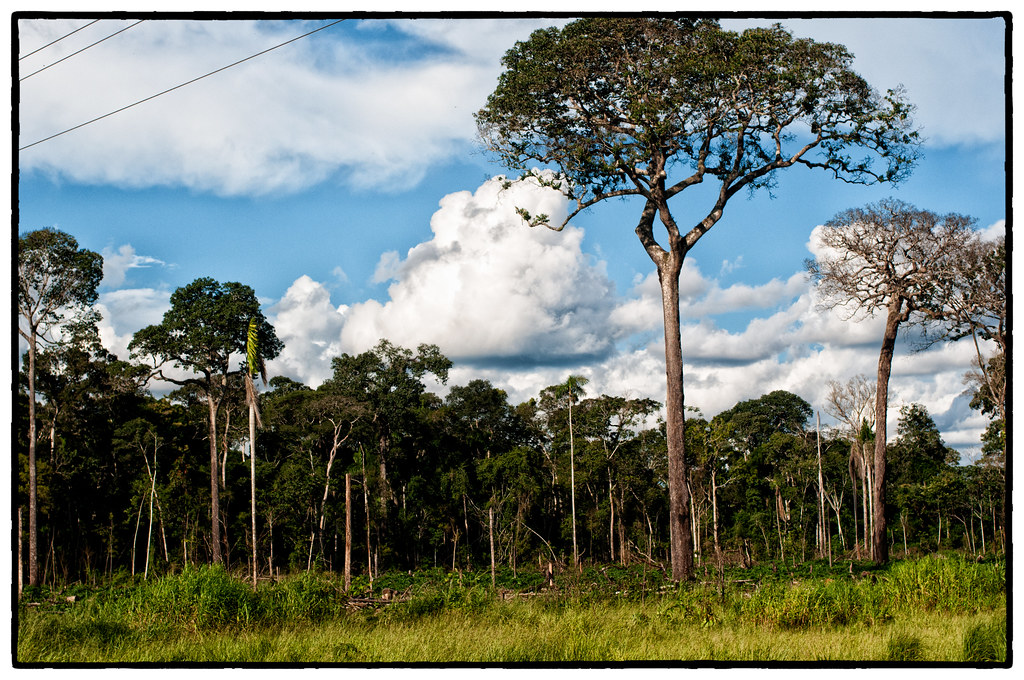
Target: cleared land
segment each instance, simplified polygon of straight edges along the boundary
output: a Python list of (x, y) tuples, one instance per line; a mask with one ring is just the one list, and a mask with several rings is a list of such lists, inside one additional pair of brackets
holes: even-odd
[(986, 666), (1006, 663), (1005, 562), (974, 563), (952, 556), (898, 562), (877, 570), (810, 564), (791, 569), (725, 570), (706, 582), (675, 587), (650, 570), (607, 568), (562, 575), (553, 590), (543, 590), (540, 574), (502, 573), (497, 590), (490, 587), (490, 574), (427, 572), (383, 575), (356, 597), (346, 597), (331, 574), (305, 574), (274, 584), (262, 584), (258, 590), (218, 569), (198, 569), (146, 583), (92, 591), (79, 587), (75, 594), (33, 592), (40, 604), (24, 597), (18, 607), (18, 664), (89, 663), (300, 663), (304, 664), (473, 663), (512, 665), (519, 663), (608, 663), (695, 661), (725, 664), (748, 662), (938, 662)]

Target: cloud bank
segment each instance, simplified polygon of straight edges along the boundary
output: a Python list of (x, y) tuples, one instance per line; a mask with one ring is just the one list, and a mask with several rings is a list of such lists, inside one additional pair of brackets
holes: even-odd
[[(620, 294), (605, 273), (605, 263), (585, 253), (583, 229), (569, 228), (559, 233), (525, 226), (513, 209), (518, 206), (556, 216), (565, 212), (565, 200), (552, 191), (524, 184), (502, 191), (500, 181), (492, 179), (474, 191), (446, 195), (431, 221), (432, 237), (403, 254), (383, 253), (377, 275), (391, 281), (387, 299), (332, 305), (328, 285), (302, 275), (269, 313), (286, 348), (271, 370), (315, 385), (330, 376), (330, 358), (371, 348), (381, 337), (407, 347), (433, 342), (456, 363), (449, 384), (483, 378), (506, 390), (515, 402), (531, 398), (572, 371), (590, 377), (590, 394), (608, 393), (664, 399), (665, 382), (660, 292), (655, 274), (640, 278), (630, 290)], [(824, 404), (828, 381), (875, 373), (884, 320), (877, 317), (850, 320), (820, 307), (813, 286), (803, 272), (759, 285), (722, 283), (690, 260), (681, 275), (686, 401), (710, 417), (742, 400), (780, 389), (796, 392), (817, 408)], [(943, 426), (947, 443), (965, 450), (977, 446), (986, 419), (962, 408), (962, 377), (973, 359), (973, 348), (963, 342), (916, 353), (902, 340), (892, 369), (890, 421), (895, 424), (901, 405), (921, 402)], [(741, 331), (729, 331), (716, 324), (715, 317), (739, 310), (755, 315)]]
[[(541, 26), (566, 22), (541, 19), (389, 20), (348, 21), (20, 153), (20, 167), (77, 182), (128, 187), (172, 186), (227, 196), (295, 192), (326, 181), (340, 181), (354, 188), (397, 193), (421, 181), (429, 169), (474, 151), (476, 130), (472, 116), (495, 85), (503, 52)], [(19, 146), (27, 145), (175, 87), (327, 24), (323, 21), (184, 21), (159, 19), (143, 22), (75, 57), (31, 76), (36, 70), (134, 22), (106, 19), (21, 62)], [(855, 67), (881, 90), (903, 83), (920, 109), (918, 118), (931, 145), (998, 143), (1004, 138), (1005, 112), (1001, 106), (1004, 61), (1000, 20), (866, 19), (785, 20), (797, 35), (846, 44), (856, 56)], [(86, 24), (87, 20), (33, 20), (18, 22), (20, 51), (24, 54)], [(762, 22), (730, 20), (724, 26), (739, 29)]]
[[(542, 23), (514, 20), (464, 23), (445, 21), (349, 21), (24, 151), (20, 155), (21, 170), (47, 173), (85, 184), (110, 184), (123, 187), (174, 186), (226, 196), (294, 192), (335, 177), (355, 188), (400, 191), (419, 182), (429, 168), (472, 150), (475, 136), (474, 114), (497, 78), (502, 51)], [(134, 21), (105, 20), (21, 62), (20, 130), (19, 147), (130, 105), (294, 38), (328, 22), (214, 21), (149, 20), (49, 70), (29, 74), (95, 40), (131, 25)], [(89, 22), (82, 20), (19, 21), (20, 52), (27, 53)]]

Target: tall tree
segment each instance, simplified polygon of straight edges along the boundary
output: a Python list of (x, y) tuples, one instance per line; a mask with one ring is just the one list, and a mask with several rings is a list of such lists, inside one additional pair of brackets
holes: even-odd
[(36, 393), (35, 388), (36, 356), (41, 346), (57, 345), (61, 340), (94, 329), (99, 316), (93, 306), (98, 296), (97, 289), (102, 277), (102, 257), (96, 253), (79, 247), (76, 239), (70, 235), (52, 228), (47, 228), (20, 235), (18, 245), (18, 333), (27, 344), (28, 406), (29, 527), (29, 584), (38, 585), (38, 554), (36, 439)]
[(818, 237), (824, 250), (806, 266), (818, 285), (823, 307), (843, 308), (852, 316), (862, 312), (871, 315), (884, 309), (886, 320), (878, 364), (874, 413), (876, 422), (873, 478), (872, 559), (880, 564), (888, 560), (885, 507), (886, 497), (886, 436), (889, 380), (897, 335), (901, 324), (912, 320), (924, 322), (933, 319), (926, 305), (933, 287), (957, 256), (959, 250), (972, 236), (973, 219), (953, 213), (941, 216), (894, 199), (887, 199), (866, 207), (844, 211), (825, 224)]
[(586, 377), (578, 375), (569, 375), (565, 383), (557, 387), (557, 393), (567, 401), (570, 448), (570, 485), (573, 547), (574, 565), (579, 565), (577, 539), (576, 514), (576, 497), (574, 443), (574, 435), (572, 414), (573, 406), (585, 393), (584, 386), (590, 381)]
[(259, 322), (254, 318), (249, 320), (247, 329), (246, 352), (246, 367), (244, 378), (246, 393), (246, 402), (249, 409), (250, 484), (251, 492), (252, 565), (253, 589), (257, 588), (257, 544), (256, 521), (256, 430), (257, 424), (262, 425), (258, 404), (258, 395), (254, 379), (258, 374), (266, 386), (267, 378), (265, 362), (259, 343)]
[(395, 473), (409, 473), (413, 463), (402, 443), (407, 443), (417, 420), (417, 411), (427, 394), (424, 378), (428, 373), (441, 383), (446, 381), (451, 362), (435, 345), (421, 344), (416, 351), (394, 345), (386, 340), (381, 340), (374, 348), (357, 355), (344, 354), (332, 360), (333, 376), (328, 382), (331, 389), (360, 402), (365, 406), (367, 413), (364, 423), (372, 432), (379, 473), (378, 501), (382, 520), (387, 530), (389, 509), (399, 507), (401, 484), (396, 484)]
[[(217, 443), (217, 413), (231, 372), (231, 360), (247, 354), (250, 319), (256, 323), (256, 338), (261, 356), (269, 359), (277, 356), (283, 346), (274, 329), (261, 313), (259, 303), (251, 287), (235, 282), (220, 283), (206, 276), (174, 291), (170, 299), (171, 308), (165, 313), (161, 323), (145, 327), (135, 334), (128, 347), (136, 357), (148, 357), (153, 368), (152, 376), (173, 384), (195, 386), (207, 401), (210, 462), (211, 517), (211, 556), (213, 564), (222, 564)], [(164, 366), (169, 365), (193, 375), (182, 377), (165, 373)]]
[[(557, 176), (528, 171), (524, 176), (563, 193), (576, 204), (562, 224), (550, 224), (548, 216), (519, 212), (529, 224), (560, 229), (580, 212), (607, 199), (636, 196), (644, 203), (635, 231), (657, 269), (662, 295), (665, 336), (671, 557), (674, 579), (692, 579), (693, 569), (684, 437), (683, 367), (679, 309), (679, 278), (685, 256), (722, 217), (727, 203), (739, 192), (773, 187), (778, 171), (795, 166), (824, 170), (842, 181), (860, 183), (902, 180), (916, 158), (918, 139), (910, 120), (911, 108), (896, 91), (881, 97), (850, 68), (853, 57), (843, 46), (795, 38), (780, 26), (750, 29), (741, 34), (722, 30), (714, 19), (585, 18), (559, 28), (540, 29), (508, 51), (497, 87), (476, 117), (484, 143), (512, 169), (525, 170), (536, 164), (557, 168)], [(687, 229), (679, 227), (670, 209), (669, 200), (710, 180), (718, 183), (703, 207), (690, 206), (690, 211), (704, 215)], [(664, 226), (664, 246), (654, 235), (655, 218)]]

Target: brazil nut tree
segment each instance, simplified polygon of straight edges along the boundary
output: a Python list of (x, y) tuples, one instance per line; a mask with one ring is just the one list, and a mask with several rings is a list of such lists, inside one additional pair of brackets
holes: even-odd
[[(260, 359), (271, 359), (277, 356), (283, 347), (272, 325), (264, 318), (254, 291), (248, 286), (233, 282), (223, 283), (204, 277), (176, 290), (170, 297), (170, 307), (160, 323), (143, 328), (134, 335), (129, 347), (134, 356), (147, 359), (154, 370), (151, 376), (174, 384), (194, 386), (204, 395), (208, 406), (211, 506), (211, 559), (214, 564), (222, 564), (220, 537), (217, 439), (216, 432), (217, 412), (227, 390), (232, 358), (240, 362), (235, 371), (240, 371), (250, 343), (250, 325), (254, 326), (253, 343), (257, 345)], [(168, 374), (164, 367), (175, 367), (179, 372)]]
[(935, 323), (941, 321), (940, 313), (929, 305), (936, 285), (947, 277), (957, 262), (964, 245), (973, 241), (973, 218), (953, 213), (942, 215), (919, 209), (894, 199), (887, 199), (866, 207), (844, 211), (825, 224), (818, 234), (821, 250), (816, 259), (807, 263), (809, 272), (817, 283), (823, 307), (846, 309), (850, 315), (885, 312), (885, 324), (878, 362), (874, 411), (875, 417), (874, 457), (871, 475), (871, 554), (874, 561), (880, 564), (888, 561), (888, 543), (886, 531), (886, 457), (888, 389), (897, 337), (901, 325), (907, 323)]
[[(683, 366), (679, 309), (679, 276), (687, 253), (722, 218), (726, 204), (739, 192), (773, 187), (778, 171), (795, 166), (823, 171), (847, 183), (897, 182), (908, 173), (917, 156), (918, 136), (911, 123), (911, 108), (898, 90), (881, 96), (851, 69), (852, 55), (841, 45), (797, 39), (779, 25), (731, 33), (710, 19), (596, 17), (537, 31), (507, 51), (497, 86), (476, 118), (482, 141), (510, 169), (525, 172), (518, 181), (536, 181), (561, 192), (574, 204), (563, 224), (550, 224), (548, 216), (519, 211), (528, 224), (560, 229), (582, 211), (607, 199), (636, 196), (642, 204), (635, 232), (657, 269), (662, 293), (666, 356), (669, 516), (673, 578), (681, 580), (694, 577), (684, 450)], [(670, 200), (712, 181), (718, 190), (702, 191), (687, 208), (701, 216), (693, 223), (680, 226), (672, 215)], [(556, 171), (553, 175), (536, 171), (533, 166)]]

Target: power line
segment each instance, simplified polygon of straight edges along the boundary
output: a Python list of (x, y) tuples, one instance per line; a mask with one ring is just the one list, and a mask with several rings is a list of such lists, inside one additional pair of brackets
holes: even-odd
[(103, 115), (19, 148), (19, 152), (73, 131), (151, 100), (233, 67), (308, 36), (342, 22), (346, 19), (341, 19), (291, 39), (245, 58), (173, 87)]
[(44, 67), (30, 74), (19, 79), (20, 82), (70, 58), (86, 50), (134, 27), (146, 20), (143, 19), (100, 40), (95, 42)]
[(19, 58), (20, 61), (72, 35), (100, 21), (100, 19), (96, 19), (89, 23), (84, 25), (57, 39)]

